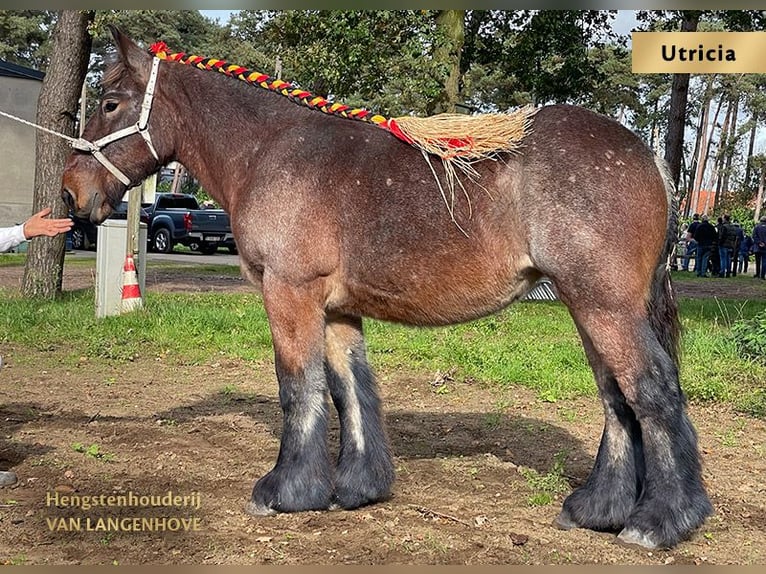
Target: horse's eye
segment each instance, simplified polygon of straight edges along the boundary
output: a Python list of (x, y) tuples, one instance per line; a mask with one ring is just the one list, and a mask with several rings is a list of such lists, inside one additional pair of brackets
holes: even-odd
[(109, 113), (114, 111), (116, 110), (118, 106), (118, 102), (112, 101), (108, 101), (104, 103), (103, 108), (105, 113)]

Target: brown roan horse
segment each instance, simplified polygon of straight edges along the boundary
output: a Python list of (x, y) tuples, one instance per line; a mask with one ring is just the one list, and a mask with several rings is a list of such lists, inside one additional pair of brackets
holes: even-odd
[[(465, 193), (456, 193), (453, 222), (431, 170), (442, 167), (438, 158), (430, 166), (421, 151), (372, 124), (337, 117), (299, 106), (282, 96), (229, 77), (169, 61), (158, 62), (154, 97), (145, 127), (158, 157), (137, 132), (105, 145), (101, 152), (129, 181), (127, 186), (89, 152), (73, 151), (63, 175), (62, 198), (79, 214), (98, 224), (108, 217), (128, 189), (174, 159), (184, 164), (230, 215), (244, 273), (262, 293), (272, 335), (283, 423), (279, 456), (273, 469), (256, 482), (246, 509), (256, 515), (334, 508), (352, 509), (388, 498), (393, 490), (394, 472), (377, 386), (366, 356), (362, 316), (425, 327), (464, 322), (496, 312), (523, 296), (540, 277), (549, 277), (574, 320), (597, 383), (605, 413), (604, 430), (591, 474), (564, 502), (556, 523), (561, 527), (617, 532), (621, 541), (650, 548), (670, 547), (691, 536), (713, 510), (702, 483), (696, 432), (687, 415), (678, 372), (679, 320), (667, 266), (677, 227), (672, 185), (664, 166), (637, 136), (610, 119), (575, 106), (551, 105), (538, 110), (518, 152), (474, 163), (479, 180), (465, 179)], [(103, 78), (104, 93), (98, 111), (87, 123), (83, 137), (91, 142), (137, 123), (154, 62), (150, 54), (113, 29), (118, 54)], [(327, 436), (330, 403), (337, 409), (341, 430), (337, 461), (331, 457)]]

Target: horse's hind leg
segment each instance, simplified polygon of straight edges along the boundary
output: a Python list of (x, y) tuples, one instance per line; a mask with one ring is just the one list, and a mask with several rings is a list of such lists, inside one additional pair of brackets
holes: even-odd
[(343, 508), (350, 509), (387, 498), (394, 480), (394, 470), (390, 451), (384, 430), (377, 386), (367, 361), (361, 319), (354, 317), (330, 317), (326, 325), (326, 364), (327, 378), (332, 398), (339, 415), (341, 431), (339, 457), (335, 477), (335, 502)]
[(280, 402), (283, 412), (283, 427), (279, 455), (275, 467), (255, 484), (247, 511), (259, 515), (307, 510), (328, 509), (332, 501), (332, 469), (327, 442), (328, 426), (328, 403), (324, 361), (324, 316), (321, 304), (322, 294), (321, 285), (292, 286), (273, 279), (264, 280), (263, 294), (272, 334)]
[(640, 427), (633, 411), (627, 402), (613, 374), (597, 353), (588, 335), (577, 325), (587, 357), (594, 373), (605, 414), (605, 425), (593, 469), (585, 484), (567, 498), (556, 524), (565, 529), (582, 526), (601, 531), (618, 531), (623, 527), (636, 502), (644, 474), (643, 450)]
[[(570, 306), (578, 328), (588, 336), (601, 362), (601, 390), (606, 410), (607, 424), (592, 475), (585, 484), (565, 501), (561, 523), (597, 529), (623, 526), (619, 536), (622, 541), (650, 548), (671, 547), (690, 536), (713, 510), (702, 485), (696, 433), (685, 411), (685, 401), (679, 383), (676, 365), (662, 346), (642, 310), (627, 302), (623, 307), (612, 309), (586, 310)], [(607, 513), (604, 499), (617, 506), (617, 512)], [(626, 514), (622, 525), (614, 518)]]

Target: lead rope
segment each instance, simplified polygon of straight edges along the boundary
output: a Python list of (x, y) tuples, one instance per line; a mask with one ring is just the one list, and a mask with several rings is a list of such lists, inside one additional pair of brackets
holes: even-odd
[(107, 145), (137, 132), (143, 138), (155, 160), (159, 161), (158, 155), (153, 145), (148, 129), (148, 121), (151, 109), (158, 72), (160, 59), (154, 56), (151, 73), (146, 88), (138, 122), (131, 126), (124, 128), (93, 142), (82, 138), (75, 138), (0, 110), (0, 115), (66, 140), (74, 149), (90, 153), (113, 175), (127, 187), (131, 187), (131, 179), (115, 166), (100, 150)]

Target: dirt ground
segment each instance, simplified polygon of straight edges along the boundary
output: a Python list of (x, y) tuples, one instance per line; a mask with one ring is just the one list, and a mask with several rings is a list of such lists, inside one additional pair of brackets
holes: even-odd
[[(272, 363), (252, 364), (226, 360), (181, 365), (149, 352), (128, 364), (93, 363), (85, 357), (50, 371), (35, 354), (56, 355), (57, 349), (31, 350), (4, 344), (0, 386), (0, 469), (14, 469), (20, 481), (0, 491), (0, 564), (138, 564), (163, 563), (246, 564), (763, 564), (766, 560), (766, 422), (738, 414), (723, 405), (690, 405), (690, 414), (699, 432), (706, 484), (716, 511), (700, 531), (675, 549), (651, 552), (617, 545), (614, 535), (583, 530), (561, 531), (551, 525), (566, 494), (584, 481), (592, 466), (602, 427), (602, 410), (596, 398), (553, 403), (541, 402), (530, 390), (493, 388), (471, 380), (450, 380), (448, 394), (433, 384), (438, 374), (423, 376), (400, 370), (379, 372), (388, 429), (398, 473), (391, 500), (354, 511), (308, 512), (256, 519), (242, 512), (254, 481), (272, 467), (278, 451), (281, 417)], [(237, 277), (148, 270), (148, 290), (249, 290)], [(564, 489), (548, 504), (533, 501), (540, 487), (530, 475), (554, 475), (554, 462), (563, 456)], [(764, 297), (764, 286), (711, 280), (706, 287), (719, 286), (719, 297)], [(63, 288), (76, 289), (92, 285), (92, 270), (68, 266)], [(136, 503), (108, 506), (66, 507), (64, 502), (77, 496)], [(2, 268), (0, 286), (16, 286), (20, 269)], [(162, 498), (157, 507), (140, 507), (140, 496), (165, 497), (169, 491), (180, 499)], [(331, 442), (337, 450), (337, 423), (333, 420)], [(676, 283), (679, 294), (688, 296), (686, 282)], [(146, 531), (164, 526), (166, 532)]]

